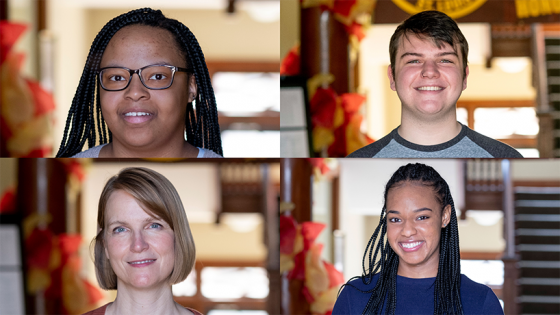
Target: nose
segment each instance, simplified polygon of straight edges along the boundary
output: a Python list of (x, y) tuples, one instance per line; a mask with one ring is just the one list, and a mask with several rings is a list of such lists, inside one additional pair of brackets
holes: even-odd
[(422, 72), (421, 74), (422, 78), (426, 78), (430, 79), (439, 77), (439, 72), (435, 61), (428, 60), (426, 61), (425, 61), (422, 68)]
[(145, 99), (149, 99), (150, 95), (149, 91), (143, 84), (138, 73), (136, 73), (132, 75), (131, 81), (129, 85), (125, 90), (125, 95), (124, 93), (125, 98), (128, 98), (134, 101), (137, 101), (143, 98)]
[(139, 253), (149, 248), (149, 244), (146, 241), (142, 232), (135, 232), (133, 235), (133, 239), (132, 241), (130, 250), (133, 252)]
[(402, 236), (407, 237), (409, 237), (416, 234), (416, 229), (413, 221), (409, 220), (406, 220), (401, 231)]

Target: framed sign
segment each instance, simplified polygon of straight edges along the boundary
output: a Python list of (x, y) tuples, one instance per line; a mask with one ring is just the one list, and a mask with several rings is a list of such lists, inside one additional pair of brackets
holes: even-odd
[(21, 221), (18, 215), (14, 215), (0, 214), (0, 303), (1, 307), (0, 314), (26, 314), (25, 305), (25, 278), (22, 248), (23, 248), (22, 241)]
[(281, 106), (280, 117), (281, 147), (280, 157), (313, 157), (312, 131), (307, 90), (307, 78), (296, 76), (286, 76), (281, 78), (280, 108)]

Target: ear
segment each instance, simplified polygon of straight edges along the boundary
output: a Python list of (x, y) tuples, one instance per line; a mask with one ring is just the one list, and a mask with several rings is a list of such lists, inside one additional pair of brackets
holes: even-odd
[(188, 102), (190, 103), (194, 101), (197, 95), (197, 88), (196, 79), (194, 74), (192, 74), (189, 79), (188, 98)]
[(387, 70), (387, 74), (390, 81), (390, 88), (394, 91), (396, 91), (396, 86), (393, 74), (391, 65), (389, 65)]
[(103, 246), (106, 258), (109, 260), (110, 260), (109, 255), (109, 254), (106, 244), (105, 238), (103, 238)]
[(442, 222), (441, 226), (442, 228), (446, 227), (449, 223), (450, 221), (451, 209), (451, 205), (448, 205), (443, 209), (442, 214)]
[(469, 68), (468, 65), (465, 69), (465, 76), (463, 82), (463, 90), (462, 88), (463, 92), (467, 87), (467, 78), (469, 74)]

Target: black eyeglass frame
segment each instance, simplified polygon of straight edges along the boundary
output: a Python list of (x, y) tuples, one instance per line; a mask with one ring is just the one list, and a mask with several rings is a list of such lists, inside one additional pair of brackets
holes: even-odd
[[(106, 67), (99, 69), (98, 74), (98, 78), (101, 86), (104, 90), (109, 91), (120, 91), (125, 90), (129, 86), (131, 81), (134, 74), (137, 74), (141, 82), (147, 89), (154, 90), (162, 90), (170, 88), (174, 82), (174, 78), (175, 72), (182, 72), (193, 73), (193, 68), (185, 68), (174, 66), (162, 64), (153, 64), (155, 65), (150, 65), (134, 70), (124, 67)], [(171, 80), (169, 86), (162, 88), (152, 88), (147, 86), (144, 81), (141, 74), (142, 70), (154, 66), (163, 66), (172, 69), (172, 75)], [(114, 68), (119, 69), (123, 69), (129, 72), (130, 76), (126, 86), (120, 89), (115, 90), (111, 89), (107, 89), (103, 84), (102, 75), (103, 70), (110, 69)]]

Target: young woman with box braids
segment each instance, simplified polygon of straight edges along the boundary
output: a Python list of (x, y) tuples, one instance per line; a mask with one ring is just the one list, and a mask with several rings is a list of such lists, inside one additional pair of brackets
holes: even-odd
[(432, 167), (418, 163), (402, 166), (396, 171), (386, 185), (384, 195), (385, 204), (382, 210), (379, 223), (369, 241), (362, 261), (363, 275), (349, 280), (345, 285), (337, 300), (333, 310), (333, 314), (503, 314), (499, 301), (490, 288), (475, 282), (460, 273), (460, 252), (457, 220), (454, 204), (448, 184)]
[[(218, 157), (223, 155), (215, 96), (202, 51), (193, 33), (179, 21), (167, 18), (158, 10), (143, 8), (120, 15), (106, 24), (93, 41), (67, 120), (62, 141), (56, 157), (182, 157)], [(80, 153), (87, 140), (90, 150)], [(170, 60), (178, 64), (170, 64)]]

